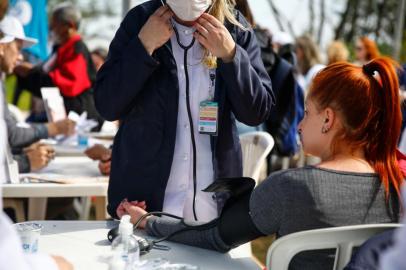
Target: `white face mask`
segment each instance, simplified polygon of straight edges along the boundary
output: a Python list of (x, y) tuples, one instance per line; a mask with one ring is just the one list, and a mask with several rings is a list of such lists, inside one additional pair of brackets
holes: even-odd
[(212, 0), (166, 0), (167, 3), (178, 18), (184, 21), (191, 22), (196, 20), (209, 8), (212, 3)]

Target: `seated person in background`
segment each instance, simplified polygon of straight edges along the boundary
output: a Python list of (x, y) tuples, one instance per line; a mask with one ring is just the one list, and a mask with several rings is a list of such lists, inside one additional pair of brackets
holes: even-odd
[[(11, 115), (6, 102), (3, 102), (4, 110), (4, 118), (8, 132), (8, 141), (13, 153), (17, 155), (14, 157), (18, 163), (20, 172), (28, 172), (32, 170), (37, 170), (45, 166), (53, 156), (53, 148), (44, 146), (34, 146), (24, 152), (23, 149), (42, 139), (62, 134), (65, 135), (72, 135), (75, 130), (75, 124), (72, 120), (67, 119), (52, 123), (45, 124), (29, 125), (26, 127), (20, 127), (15, 118)], [(0, 56), (1, 70), (5, 73), (10, 74), (16, 65), (19, 58), (21, 48), (33, 44), (31, 39), (26, 38), (24, 32), (23, 27), (17, 19), (12, 17), (7, 17), (0, 22), (0, 30), (5, 36), (0, 40), (1, 48), (3, 52)]]
[(36, 144), (39, 140), (60, 135), (71, 136), (75, 131), (75, 122), (69, 119), (62, 120), (45, 124), (31, 124), (26, 127), (21, 127), (10, 113), (7, 107), (5, 107), (4, 113), (6, 125), (8, 130), (8, 142), (12, 151), (14, 158), (18, 163), (20, 173), (24, 173), (37, 170), (45, 167), (54, 156), (52, 147), (41, 144)]
[(89, 52), (78, 31), (81, 15), (79, 10), (71, 4), (67, 3), (62, 3), (53, 10), (50, 24), (55, 43), (54, 52), (47, 62), (41, 65), (35, 67), (26, 61), (16, 67), (15, 72), (17, 75), (25, 78), (25, 84), (23, 81), (21, 86), (34, 94), (41, 97), (40, 91), (41, 87), (58, 87), (62, 94), (67, 112), (74, 111), (79, 114), (87, 110), (89, 120), (92, 119), (99, 121), (99, 130), (101, 128), (103, 121), (97, 112), (94, 103), (92, 86), (95, 79), (96, 73), (95, 67)]
[(69, 136), (74, 134), (76, 125), (75, 122), (69, 119), (59, 120), (61, 121), (52, 122), (44, 124), (25, 124), (22, 127), (16, 120), (7, 108), (7, 104), (4, 103), (5, 108), (4, 115), (8, 131), (8, 140), (12, 148), (19, 148), (28, 146), (42, 139), (53, 137), (58, 135), (62, 135)]
[[(280, 237), (299, 231), (329, 227), (361, 224), (398, 222), (400, 209), (399, 197), (400, 187), (404, 182), (405, 172), (399, 166), (397, 159), (397, 146), (401, 124), (398, 84), (394, 63), (388, 58), (378, 58), (361, 67), (342, 62), (327, 67), (317, 74), (307, 96), (305, 115), (299, 126), (302, 144), (306, 153), (320, 157), (322, 162), (316, 165), (273, 173), (261, 184), (256, 188), (247, 200), (237, 200), (223, 211), (215, 226), (209, 226), (203, 230), (183, 232), (171, 238), (174, 241), (223, 252), (263, 235), (275, 234)], [(329, 252), (314, 251), (297, 255), (291, 263), (291, 269), (332, 269), (333, 257)], [(149, 216), (139, 225), (146, 230), (148, 234), (159, 237), (166, 236), (185, 227), (185, 223), (176, 219)], [(124, 213), (130, 214), (134, 223), (147, 212), (142, 208), (123, 202)]]
[[(21, 242), (16, 232), (7, 216), (1, 210), (0, 215), (0, 270), (12, 269), (25, 270), (34, 270), (38, 269), (45, 270), (69, 270), (73, 269), (73, 266), (63, 258), (58, 256), (53, 256), (53, 257), (43, 254), (27, 254), (23, 252)], [(2, 86), (0, 83), (0, 183), (6, 179), (4, 166), (6, 138), (7, 130), (4, 119), (4, 107)], [(4, 30), (11, 30), (2, 28), (0, 30), (0, 56), (4, 56), (6, 48), (12, 47), (14, 51), (18, 51), (16, 45), (9, 41)], [(10, 62), (16, 62), (17, 57), (6, 58), (2, 57), (0, 59), (0, 73), (9, 71), (11, 69), (8, 69)], [(8, 7), (8, 1), (0, 1), (0, 20), (3, 20), (4, 15)], [(0, 209), (3, 209), (1, 191), (0, 193)]]
[(102, 48), (96, 48), (91, 52), (91, 56), (93, 61), (95, 65), (96, 71), (98, 71), (104, 63), (107, 57), (108, 52), (107, 51), (106, 49)]
[(55, 158), (55, 152), (52, 146), (36, 143), (30, 146), (19, 151), (15, 150), (12, 151), (13, 155), (13, 159), (18, 163), (18, 168), (20, 173), (26, 173), (30, 172), (37, 171), (47, 166), (51, 160)]
[(90, 158), (94, 160), (98, 160), (99, 162), (99, 168), (100, 172), (104, 175), (110, 175), (111, 163), (111, 158), (112, 152), (110, 148), (106, 148), (106, 147), (100, 144), (96, 144), (85, 151), (85, 154)]

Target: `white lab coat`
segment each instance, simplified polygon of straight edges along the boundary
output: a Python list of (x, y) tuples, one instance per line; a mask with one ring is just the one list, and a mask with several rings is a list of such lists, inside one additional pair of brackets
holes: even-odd
[[(198, 127), (200, 102), (208, 100), (211, 94), (214, 95), (214, 87), (211, 87), (210, 70), (202, 64), (203, 50), (200, 44), (196, 41), (188, 53), (188, 66), (184, 67), (184, 51), (178, 44), (174, 34), (171, 39), (172, 48), (178, 69), (179, 95), (179, 102), (175, 145), (172, 165), (170, 175), (167, 184), (164, 198), (163, 211), (169, 213), (182, 217), (186, 220), (194, 220), (193, 207), (193, 160), (192, 141), (186, 104), (186, 87), (185, 68), (187, 68), (190, 76), (190, 88), (191, 112), (193, 123), (197, 154), (196, 160), (197, 164), (196, 180), (197, 184), (196, 201), (196, 214), (199, 221), (204, 222), (208, 222), (218, 217), (218, 208), (216, 200), (213, 198), (213, 194), (201, 191), (214, 182), (214, 174), (210, 135), (199, 134)], [(172, 20), (179, 33), (180, 42), (185, 45), (189, 45), (193, 37), (193, 28), (184, 26)]]

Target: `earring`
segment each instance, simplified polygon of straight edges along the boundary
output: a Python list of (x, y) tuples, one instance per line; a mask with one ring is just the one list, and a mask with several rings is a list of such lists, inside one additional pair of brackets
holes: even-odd
[(321, 133), (322, 132), (324, 134), (326, 134), (329, 130), (329, 129), (323, 126), (322, 129)]

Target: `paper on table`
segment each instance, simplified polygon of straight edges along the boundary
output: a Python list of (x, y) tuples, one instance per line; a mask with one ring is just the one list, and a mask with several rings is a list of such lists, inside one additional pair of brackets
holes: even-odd
[(31, 182), (47, 182), (51, 183), (70, 184), (78, 184), (99, 183), (107, 183), (108, 181), (108, 177), (106, 176), (93, 177), (79, 176), (68, 175), (56, 174), (45, 174), (41, 173), (41, 174), (30, 173), (28, 174), (22, 174), (20, 175), (20, 179), (27, 179)]
[(73, 111), (70, 111), (68, 115), (68, 118), (76, 123), (76, 130), (78, 133), (91, 132), (89, 131), (98, 125), (98, 123), (96, 120), (92, 119), (87, 119), (87, 113), (86, 111), (84, 112), (80, 115)]
[(114, 138), (116, 134), (117, 133), (113, 131), (111, 132), (91, 132), (84, 134), (87, 136), (92, 138), (106, 141), (106, 140), (110, 141), (114, 140)]
[(63, 99), (58, 88), (56, 87), (45, 87), (41, 88), (41, 93), (45, 106), (45, 108), (47, 116), (49, 122), (55, 122), (66, 118), (66, 110), (65, 108)]

